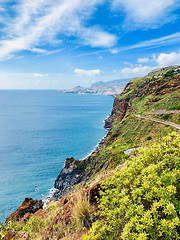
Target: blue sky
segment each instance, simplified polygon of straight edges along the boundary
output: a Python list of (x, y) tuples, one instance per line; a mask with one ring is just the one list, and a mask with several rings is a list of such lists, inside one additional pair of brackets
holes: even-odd
[(97, 81), (105, 81), (143, 76), (155, 68), (171, 65), (180, 65), (180, 0), (174, 0), (90, 0), (9, 0), (0, 0), (0, 89), (61, 89), (70, 88), (78, 85), (87, 86)]

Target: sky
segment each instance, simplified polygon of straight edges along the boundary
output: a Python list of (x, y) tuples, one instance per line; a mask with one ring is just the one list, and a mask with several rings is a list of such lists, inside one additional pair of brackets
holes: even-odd
[(78, 85), (86, 87), (97, 81), (107, 81), (119, 79), (130, 79), (140, 76), (144, 76), (153, 69), (173, 65), (180, 65), (180, 0), (90, 0), (0, 0), (0, 89), (65, 89), (74, 87)]

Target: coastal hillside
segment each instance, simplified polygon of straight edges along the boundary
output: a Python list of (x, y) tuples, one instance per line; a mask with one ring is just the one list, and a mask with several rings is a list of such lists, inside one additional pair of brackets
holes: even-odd
[(136, 78), (128, 83), (123, 91), (115, 98), (112, 111), (105, 123), (108, 133), (97, 150), (84, 160), (76, 160), (72, 157), (65, 160), (64, 166), (55, 182), (56, 193), (44, 209), (41, 201), (26, 198), (19, 208), (7, 218), (5, 226), (1, 224), (0, 229), (1, 239), (61, 239), (65, 240), (72, 239), (96, 240), (111, 239), (137, 240), (154, 239), (180, 239), (180, 138), (179, 134), (180, 124), (180, 66), (159, 69), (150, 73), (146, 77)]

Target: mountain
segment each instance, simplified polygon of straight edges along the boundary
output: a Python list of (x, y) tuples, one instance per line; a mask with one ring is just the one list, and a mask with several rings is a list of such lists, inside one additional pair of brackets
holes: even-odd
[(78, 86), (72, 89), (64, 90), (59, 90), (59, 92), (67, 93), (80, 94), (87, 94), (104, 95), (110, 95), (115, 97), (116, 96), (121, 92), (122, 92), (124, 88), (129, 81), (129, 79), (122, 79), (120, 80), (116, 80), (105, 82), (100, 81), (93, 84), (89, 87), (85, 88), (85, 87)]
[(100, 145), (98, 149), (85, 159), (80, 161), (71, 157), (65, 160), (64, 166), (55, 182), (56, 192), (53, 199), (45, 209), (37, 209), (37, 201), (35, 214), (32, 205), (32, 199), (26, 199), (19, 209), (8, 220), (5, 227), (1, 226), (1, 234), (3, 239), (79, 239), (87, 240), (102, 239), (180, 239), (180, 230), (179, 226), (180, 218), (179, 206), (180, 202), (180, 137), (179, 133), (180, 125), (180, 67), (170, 67), (166, 69), (161, 69), (152, 72), (145, 77), (136, 78), (128, 83), (123, 91), (115, 98), (111, 114), (104, 124), (109, 130), (105, 139)]

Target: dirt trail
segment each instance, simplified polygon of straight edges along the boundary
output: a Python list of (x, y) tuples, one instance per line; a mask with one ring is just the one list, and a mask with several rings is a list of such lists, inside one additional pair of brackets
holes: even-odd
[(134, 149), (138, 149), (136, 148), (129, 148), (131, 149), (126, 149), (128, 150), (124, 151), (124, 153), (133, 157), (136, 158), (136, 156), (131, 153)]
[(160, 111), (150, 112), (145, 112), (142, 114), (169, 114), (180, 113), (180, 110), (172, 110), (168, 111), (162, 110), (158, 110)]
[[(173, 126), (174, 127), (178, 129), (180, 129), (180, 125), (167, 121), (160, 119), (150, 117), (146, 116), (138, 115), (134, 115), (137, 117), (153, 121), (167, 125)], [(164, 114), (168, 113), (166, 114), (176, 113), (180, 113), (180, 110), (170, 110), (172, 111), (158, 110), (160, 111), (152, 112), (145, 112), (142, 114)], [(136, 158), (136, 156), (131, 153), (134, 149), (137, 149), (135, 148), (129, 148), (131, 149), (127, 149), (127, 150), (123, 152), (126, 154)]]
[(149, 120), (161, 123), (163, 124), (172, 126), (178, 129), (180, 129), (180, 125), (167, 121), (155, 118), (145, 116), (139, 115), (134, 115), (137, 117)]

